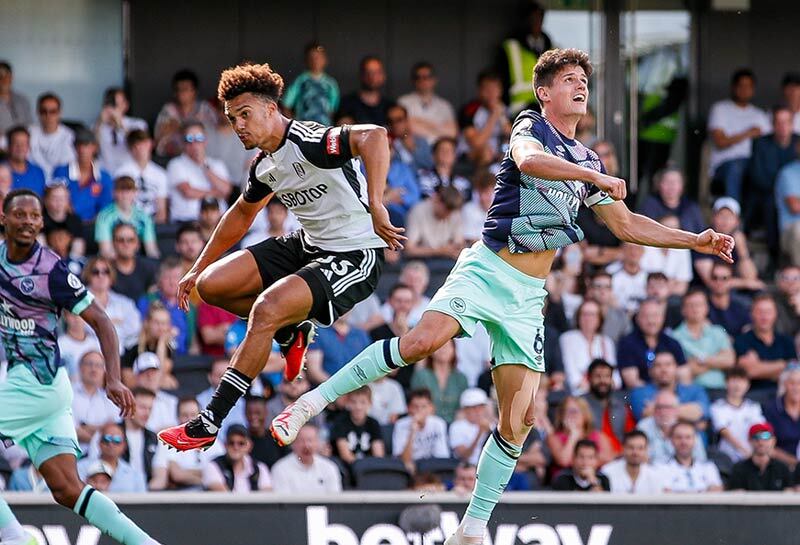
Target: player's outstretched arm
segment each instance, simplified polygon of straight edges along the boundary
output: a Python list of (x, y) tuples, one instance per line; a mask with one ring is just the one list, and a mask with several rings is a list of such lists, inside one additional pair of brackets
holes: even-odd
[(208, 241), (192, 267), (184, 276), (179, 283), (178, 294), (178, 305), (186, 312), (189, 308), (189, 295), (196, 284), (198, 277), (204, 270), (244, 237), (258, 213), (275, 194), (271, 194), (258, 202), (249, 203), (241, 195), (230, 209), (226, 211), (213, 231)]
[(134, 398), (130, 391), (121, 381), (119, 349), (119, 342), (114, 325), (105, 312), (96, 302), (92, 302), (80, 315), (95, 332), (99, 342), (106, 366), (106, 389), (108, 397), (120, 408), (120, 416), (125, 417), (133, 415), (135, 409)]
[(352, 155), (360, 157), (365, 166), (368, 198), (374, 228), (376, 233), (386, 242), (390, 249), (401, 250), (406, 237), (402, 235), (404, 229), (393, 226), (390, 221), (388, 212), (383, 203), (383, 199), (390, 162), (390, 154), (388, 136), (385, 127), (363, 124), (351, 126), (349, 139)]
[(606, 205), (596, 205), (592, 209), (608, 226), (614, 235), (621, 240), (643, 245), (666, 248), (689, 249), (705, 254), (716, 255), (729, 263), (733, 263), (732, 253), (734, 246), (734, 238), (728, 235), (721, 234), (709, 229), (697, 234), (667, 227), (645, 216), (631, 212), (624, 202), (619, 201)]
[(620, 200), (626, 198), (626, 184), (624, 180), (603, 174), (595, 170), (575, 164), (549, 153), (545, 152), (541, 144), (532, 140), (522, 140), (515, 142), (511, 151), (512, 157), (520, 171), (531, 176), (543, 179), (561, 181), (578, 180), (594, 184), (607, 193), (615, 200)]

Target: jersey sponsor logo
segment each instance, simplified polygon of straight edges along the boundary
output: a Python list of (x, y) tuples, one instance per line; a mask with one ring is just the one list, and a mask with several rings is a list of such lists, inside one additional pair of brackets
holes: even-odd
[(289, 208), (306, 205), (319, 199), (327, 193), (328, 186), (325, 184), (321, 184), (308, 189), (304, 189), (291, 192), (287, 192), (279, 195), (279, 199)]
[(304, 178), (306, 173), (301, 163), (297, 162), (293, 162), (293, 167), (296, 173), (300, 178)]
[(326, 151), (328, 155), (339, 155), (341, 151), (340, 140), (339, 135), (340, 137), (341, 128), (337, 127), (329, 131), (326, 137)]
[(449, 304), (452, 310), (461, 315), (466, 309), (466, 304), (462, 298), (457, 297), (450, 300)]
[(35, 288), (35, 284), (34, 280), (30, 277), (24, 277), (20, 283), (20, 289), (24, 294), (29, 295), (33, 292)]
[(547, 195), (549, 196), (558, 198), (564, 200), (570, 208), (576, 212), (579, 208), (581, 202), (579, 198), (573, 195), (559, 190), (552, 187), (547, 187)]
[(3, 300), (0, 304), (3, 312), (0, 316), (0, 328), (12, 331), (19, 335), (27, 336), (31, 336), (34, 334), (35, 326), (35, 322), (32, 318), (24, 319), (20, 319), (12, 315), (11, 306), (7, 301)]

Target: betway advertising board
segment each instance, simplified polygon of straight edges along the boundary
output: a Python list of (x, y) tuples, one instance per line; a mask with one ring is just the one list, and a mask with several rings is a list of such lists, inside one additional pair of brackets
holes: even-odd
[[(333, 497), (304, 499), (262, 494), (247, 496), (176, 494), (168, 493), (118, 497), (121, 509), (164, 545), (439, 545), (456, 528), (465, 508), (464, 500), (448, 495), (437, 495), (420, 498), (419, 494), (350, 493)], [(497, 508), (484, 545), (800, 545), (800, 500), (793, 494), (728, 495), (639, 498), (604, 494), (511, 494)], [(116, 543), (71, 513), (41, 498), (36, 500), (15, 495), (8, 497), (18, 518), (38, 540), (39, 545), (104, 545)], [(441, 512), (438, 527), (424, 534), (405, 532), (398, 524), (400, 514), (407, 506), (420, 505), (439, 505)]]

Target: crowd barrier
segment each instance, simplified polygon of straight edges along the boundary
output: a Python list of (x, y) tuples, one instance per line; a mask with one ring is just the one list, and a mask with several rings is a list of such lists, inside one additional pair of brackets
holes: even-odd
[[(223, 493), (188, 494), (182, 493), (158, 493), (112, 496), (127, 514), (165, 545), (440, 545), (456, 527), (467, 499), (450, 494), (347, 492), (333, 496), (293, 496), (264, 493), (235, 496)], [(800, 495), (777, 493), (738, 493), (693, 495), (636, 496), (611, 494), (557, 493), (506, 493), (490, 524), (488, 545), (800, 545)], [(41, 545), (110, 545), (114, 542), (67, 510), (54, 505), (48, 496), (4, 494), (22, 523), (35, 535)], [(410, 505), (441, 506), (439, 527), (425, 534), (407, 533), (398, 525), (399, 514)]]

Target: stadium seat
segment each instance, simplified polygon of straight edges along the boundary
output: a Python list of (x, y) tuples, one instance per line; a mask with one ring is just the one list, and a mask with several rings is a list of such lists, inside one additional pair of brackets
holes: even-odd
[(390, 424), (382, 425), (381, 427), (382, 437), (387, 455), (391, 455), (393, 444), (393, 434), (394, 424)]
[(177, 397), (191, 396), (195, 396), (209, 386), (207, 376), (212, 362), (214, 358), (210, 356), (200, 355), (176, 355), (173, 360), (173, 372), (179, 383), (179, 387), (173, 392)]
[(370, 457), (356, 461), (351, 467), (357, 489), (362, 490), (404, 490), (408, 488), (410, 483), (410, 476), (403, 462), (396, 458), (374, 458)]
[(333, 461), (337, 466), (339, 470), (343, 489), (352, 489), (353, 487), (351, 472), (349, 468), (346, 463), (336, 456), (328, 458)]
[(708, 449), (707, 453), (708, 459), (714, 463), (717, 467), (723, 480), (726, 481), (731, 474), (734, 463), (728, 455), (713, 447)]
[(175, 245), (177, 230), (179, 225), (175, 223), (169, 223), (167, 224), (160, 224), (156, 225), (156, 234), (159, 251), (162, 257), (176, 255)]
[(417, 472), (421, 474), (424, 473), (431, 473), (436, 475), (443, 481), (452, 481), (454, 478), (454, 472), (460, 461), (454, 458), (428, 458), (419, 460), (416, 463)]

